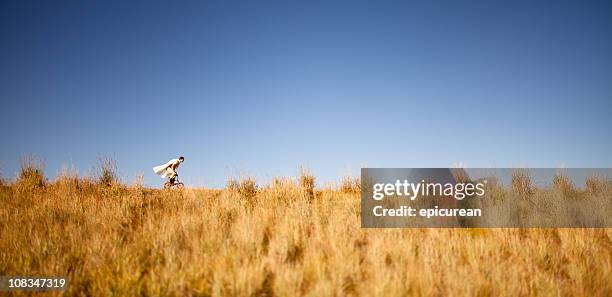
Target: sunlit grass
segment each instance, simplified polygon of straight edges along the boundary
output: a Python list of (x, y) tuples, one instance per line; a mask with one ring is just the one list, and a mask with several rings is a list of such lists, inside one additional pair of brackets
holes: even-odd
[[(360, 203), (356, 179), (347, 179), (336, 189), (316, 190), (314, 175), (304, 172), (297, 179), (277, 178), (268, 186), (258, 186), (253, 177), (230, 182), (227, 189), (158, 190), (143, 188), (140, 181), (129, 187), (118, 183), (105, 184), (67, 172), (50, 183), (28, 166), (27, 171), (14, 182), (0, 186), (0, 275), (67, 275), (70, 279), (69, 296), (341, 296), (349, 295), (426, 296), (608, 296), (612, 295), (612, 233), (610, 229), (360, 229)], [(528, 177), (516, 175), (514, 187), (521, 191), (532, 192)], [(593, 178), (589, 191), (610, 191)], [(560, 176), (556, 185), (561, 190), (571, 189), (571, 185)], [(34, 179), (35, 187), (22, 188), (23, 179)], [(43, 293), (50, 297), (60, 293)]]

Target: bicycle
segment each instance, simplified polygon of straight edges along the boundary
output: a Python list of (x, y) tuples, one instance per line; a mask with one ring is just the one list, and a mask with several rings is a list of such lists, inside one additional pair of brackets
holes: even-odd
[(177, 187), (175, 188), (180, 189), (184, 188), (184, 183), (180, 182), (178, 178), (178, 175), (177, 175), (172, 179), (164, 183), (164, 189), (170, 189), (173, 187)]

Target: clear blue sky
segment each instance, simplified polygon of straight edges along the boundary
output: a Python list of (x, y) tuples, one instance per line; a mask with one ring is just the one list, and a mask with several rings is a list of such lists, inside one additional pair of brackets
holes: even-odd
[(122, 178), (130, 183), (137, 173), (144, 173), (148, 186), (162, 183), (151, 168), (181, 154), (187, 158), (179, 173), (191, 185), (222, 186), (229, 175), (249, 174), (265, 180), (278, 175), (295, 175), (300, 165), (310, 168), (322, 182), (336, 180), (347, 173), (357, 174), (359, 167), (444, 167), (459, 163), (472, 167), (530, 166), (535, 167), (612, 167), (612, 4), (608, 1), (514, 1), (503, 4), (498, 1), (348, 1), (342, 2), (244, 1), (155, 2), (151, 1), (36, 1), (2, 1), (0, 8), (0, 123), (4, 129), (0, 151), (0, 170), (5, 178), (15, 177), (21, 155), (35, 154), (45, 159), (47, 176), (53, 177), (63, 165), (76, 167), (82, 175), (91, 169), (100, 154), (116, 158)]

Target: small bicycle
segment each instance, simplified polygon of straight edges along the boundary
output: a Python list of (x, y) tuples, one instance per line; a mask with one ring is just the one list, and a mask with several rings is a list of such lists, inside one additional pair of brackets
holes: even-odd
[(175, 188), (180, 189), (184, 188), (184, 183), (180, 182), (178, 178), (178, 175), (177, 175), (172, 179), (164, 183), (164, 189), (170, 189), (173, 187), (177, 187)]

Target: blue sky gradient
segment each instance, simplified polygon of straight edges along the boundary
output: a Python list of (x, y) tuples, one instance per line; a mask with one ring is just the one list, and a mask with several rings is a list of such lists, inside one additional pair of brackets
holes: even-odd
[(445, 167), (461, 163), (471, 167), (612, 167), (612, 4), (608, 1), (514, 1), (505, 4), (498, 1), (429, 1), (261, 2), (199, 1), (195, 2), (111, 1), (1, 2), (0, 7), (0, 123), (5, 130), (0, 151), (0, 171), (5, 178), (14, 178), (22, 155), (35, 154), (45, 159), (47, 176), (54, 177), (62, 166), (74, 167), (82, 174), (89, 172), (100, 154), (116, 158), (122, 179), (130, 183), (138, 173), (144, 173), (146, 185), (157, 186), (162, 182), (150, 169), (182, 153), (187, 159), (180, 171), (183, 180), (194, 186), (223, 186), (228, 175), (252, 175), (263, 181), (273, 176), (296, 175), (299, 166), (306, 166), (323, 182), (337, 180), (347, 173), (358, 174), (359, 167)]

